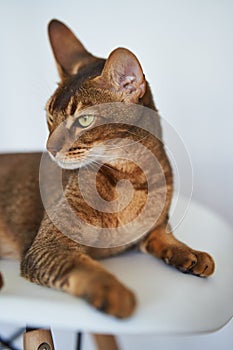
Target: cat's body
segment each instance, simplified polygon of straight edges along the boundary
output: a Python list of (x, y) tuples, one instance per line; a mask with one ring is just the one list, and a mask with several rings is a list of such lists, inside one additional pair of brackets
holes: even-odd
[[(214, 272), (214, 262), (208, 254), (193, 250), (177, 240), (167, 229), (169, 208), (172, 196), (172, 171), (161, 140), (159, 120), (152, 121), (157, 129), (158, 139), (135, 125), (135, 113), (128, 114), (131, 126), (123, 124), (98, 126), (92, 129), (88, 126), (97, 124), (98, 117), (91, 115), (79, 115), (89, 107), (109, 103), (121, 102), (125, 106), (132, 103), (148, 107), (156, 112), (149, 86), (145, 80), (139, 63), (134, 55), (126, 49), (117, 49), (109, 56), (108, 60), (98, 59), (88, 53), (67, 27), (57, 21), (52, 21), (49, 28), (50, 39), (61, 79), (60, 85), (47, 104), (48, 125), (50, 130), (47, 148), (55, 162), (63, 168), (63, 182), (64, 198), (58, 195), (51, 170), (47, 166), (45, 175), (50, 181), (48, 197), (51, 202), (52, 214), (44, 211), (39, 188), (39, 169), (41, 154), (0, 155), (0, 256), (20, 258), (22, 275), (33, 282), (59, 289), (84, 298), (97, 308), (119, 317), (128, 317), (134, 309), (135, 299), (133, 294), (95, 260), (119, 253), (127, 249), (135, 248), (158, 257), (184, 271), (203, 276), (207, 276)], [(130, 160), (122, 160), (121, 156), (127, 147), (125, 141), (145, 146), (156, 158), (160, 166), (158, 170), (148, 167), (147, 176), (152, 179), (153, 208), (161, 207), (153, 226), (140, 237), (120, 246), (102, 248), (78, 243), (69, 237), (76, 237), (82, 230), (69, 215), (65, 200), (85, 224), (90, 224), (100, 228), (120, 228), (136, 218), (143, 209), (148, 196), (148, 187), (142, 170)], [(104, 208), (118, 197), (116, 184), (123, 179), (130, 180), (134, 190), (133, 204), (117, 212), (108, 212), (91, 207), (83, 197), (77, 179), (80, 167), (88, 188), (91, 187), (96, 168), (90, 165), (102, 163), (101, 170), (97, 172), (96, 182), (98, 193), (105, 201)], [(120, 139), (116, 147), (97, 148), (100, 143), (107, 142), (114, 138)], [(148, 161), (135, 147), (136, 158), (140, 161)], [(149, 219), (155, 212), (151, 209), (146, 214), (145, 220)], [(95, 147), (103, 152), (97, 156), (92, 153)], [(63, 227), (70, 232), (66, 236), (59, 227)], [(63, 129), (56, 131), (63, 124)]]
[(42, 153), (23, 153), (21, 154), (4, 154), (0, 155), (0, 257), (4, 257), (20, 259), (23, 254), (30, 246), (39, 228), (43, 215), (44, 210), (40, 195), (39, 186), (39, 166)]

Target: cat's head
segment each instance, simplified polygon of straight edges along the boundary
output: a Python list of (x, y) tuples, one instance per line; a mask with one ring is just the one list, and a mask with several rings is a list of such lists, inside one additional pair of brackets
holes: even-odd
[[(85, 165), (93, 161), (101, 161), (106, 155), (104, 149), (98, 146), (106, 140), (114, 138), (120, 138), (125, 137), (130, 127), (122, 123), (113, 125), (107, 123), (98, 127), (98, 116), (90, 113), (90, 107), (107, 103), (120, 102), (128, 104), (143, 104), (143, 99), (148, 93), (148, 87), (140, 63), (134, 54), (128, 50), (123, 48), (115, 49), (109, 56), (107, 60), (96, 57), (89, 53), (71, 31), (62, 23), (56, 20), (52, 20), (49, 25), (49, 36), (51, 45), (56, 62), (60, 78), (60, 82), (58, 88), (48, 102), (46, 108), (48, 125), (50, 133), (47, 144), (47, 148), (53, 158), (59, 166), (68, 169), (74, 169)], [(59, 125), (63, 127), (59, 129)]]

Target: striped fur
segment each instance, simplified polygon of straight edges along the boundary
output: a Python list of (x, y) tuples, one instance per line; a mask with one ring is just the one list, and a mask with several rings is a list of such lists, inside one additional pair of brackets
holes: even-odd
[[(209, 276), (214, 270), (214, 260), (207, 254), (193, 250), (175, 238), (172, 233), (167, 232), (168, 213), (171, 201), (173, 188), (172, 171), (162, 142), (137, 127), (124, 125), (124, 123), (96, 128), (85, 133), (69, 148), (67, 144), (67, 136), (73, 129), (75, 134), (80, 132), (74, 115), (88, 107), (110, 102), (135, 103), (156, 110), (149, 86), (144, 77), (139, 63), (134, 55), (126, 49), (115, 50), (107, 60), (97, 58), (88, 53), (70, 30), (61, 22), (54, 20), (49, 24), (49, 36), (61, 80), (57, 89), (48, 102), (46, 108), (49, 133), (47, 147), (57, 162), (59, 154), (65, 156), (67, 160), (83, 165), (92, 147), (111, 138), (127, 138), (131, 142), (140, 142), (154, 154), (159, 162), (165, 179), (166, 199), (163, 209), (152, 230), (139, 240), (116, 248), (96, 248), (79, 244), (59, 231), (44, 210), (39, 191), (39, 175), (40, 153), (0, 155), (0, 256), (6, 256), (20, 259), (22, 276), (35, 283), (64, 291), (83, 298), (96, 308), (109, 314), (122, 318), (128, 317), (133, 313), (136, 303), (134, 294), (110, 273), (96, 260), (120, 253), (128, 249), (136, 248), (159, 258), (183, 271), (203, 276)], [(145, 175), (133, 162), (116, 162), (106, 161), (97, 175), (96, 183), (100, 196), (109, 202), (116, 198), (116, 185), (120, 179), (128, 179), (134, 186), (134, 203), (119, 213), (102, 213), (85, 203), (76, 180), (78, 169), (63, 170), (64, 194), (73, 210), (86, 222), (96, 226), (107, 227), (117, 227), (120, 223), (126, 223), (139, 214), (145, 204), (148, 192)], [(53, 176), (48, 168), (46, 175), (51, 184), (49, 197), (54, 206), (54, 218), (74, 235), (80, 230), (68, 216), (62, 198), (57, 198), (56, 188), (53, 188)], [(161, 190), (161, 179), (154, 173), (154, 192)], [(86, 167), (85, 172), (87, 187), (91, 180), (90, 175), (91, 170)], [(66, 128), (59, 134), (54, 132), (62, 122)], [(119, 80), (119, 68), (123, 71)], [(160, 135), (160, 126), (157, 120), (157, 126)], [(128, 118), (134, 118), (133, 114)], [(155, 202), (155, 206), (161, 204)]]

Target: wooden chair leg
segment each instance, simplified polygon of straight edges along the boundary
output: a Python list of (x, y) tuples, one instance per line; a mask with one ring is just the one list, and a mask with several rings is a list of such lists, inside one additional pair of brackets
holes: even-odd
[(98, 350), (119, 350), (119, 348), (116, 339), (113, 335), (91, 334), (93, 336)]
[(24, 342), (24, 350), (54, 350), (54, 346), (51, 332), (50, 330), (38, 329), (39, 330), (34, 330), (27, 332), (24, 333), (23, 344)]

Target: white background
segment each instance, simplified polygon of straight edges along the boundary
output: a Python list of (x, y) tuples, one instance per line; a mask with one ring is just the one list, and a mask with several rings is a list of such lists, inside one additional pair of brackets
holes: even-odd
[[(44, 105), (56, 86), (58, 77), (47, 37), (47, 24), (53, 17), (62, 20), (71, 27), (90, 52), (98, 56), (106, 57), (112, 49), (121, 46), (131, 49), (138, 57), (152, 88), (157, 106), (161, 115), (171, 123), (182, 137), (192, 159), (194, 175), (194, 197), (207, 205), (233, 224), (232, 206), (233, 188), (233, 162), (232, 158), (233, 144), (232, 138), (233, 126), (232, 104), (233, 96), (233, 0), (154, 0), (80, 1), (58, 1), (49, 0), (40, 2), (8, 0), (0, 2), (0, 97), (1, 101), (0, 114), (0, 151), (40, 150), (44, 148), (47, 134), (44, 109)], [(216, 349), (230, 350), (233, 345), (233, 322), (218, 333), (206, 336), (168, 338), (154, 337), (121, 337), (123, 349), (176, 349)], [(75, 335), (57, 332), (58, 345), (57, 349), (71, 348)]]

